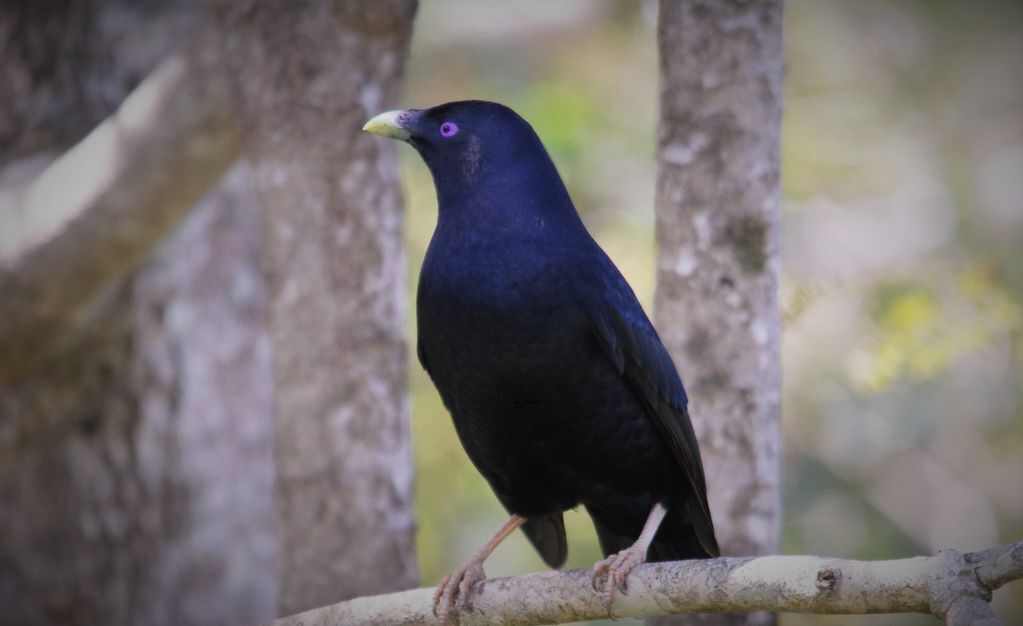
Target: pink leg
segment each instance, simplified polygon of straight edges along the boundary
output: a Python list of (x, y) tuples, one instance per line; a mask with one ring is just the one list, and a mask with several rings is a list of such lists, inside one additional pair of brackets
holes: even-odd
[(434, 614), (440, 619), (442, 623), (447, 624), (450, 610), (456, 595), (459, 608), (465, 608), (468, 604), (471, 591), (474, 584), (487, 578), (482, 566), (484, 561), (503, 540), (527, 520), (517, 515), (512, 515), (509, 519), (486, 544), (479, 549), (468, 562), (445, 577), (438, 586), (433, 596), (434, 608)]
[(645, 562), (648, 549), (655, 535), (667, 512), (665, 507), (658, 503), (653, 506), (640, 535), (633, 545), (597, 563), (593, 568), (593, 585), (604, 597), (604, 604), (610, 618), (614, 619), (613, 610), (616, 588), (627, 594), (627, 575), (638, 565)]

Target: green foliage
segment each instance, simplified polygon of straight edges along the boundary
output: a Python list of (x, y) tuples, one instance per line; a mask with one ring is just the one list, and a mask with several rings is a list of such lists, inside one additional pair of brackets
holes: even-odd
[[(1023, 307), (983, 269), (975, 268), (963, 272), (949, 285), (929, 288), (919, 283), (883, 283), (876, 286), (870, 298), (871, 314), (877, 332), (870, 342), (854, 355), (850, 363), (851, 375), (855, 386), (860, 392), (875, 393), (885, 390), (902, 378), (916, 383), (934, 378), (951, 366), (959, 357), (1007, 341), (1023, 330)], [(1015, 350), (1022, 355), (1018, 341)]]
[(576, 165), (590, 144), (592, 134), (605, 126), (605, 120), (595, 101), (562, 82), (542, 81), (521, 93), (512, 106), (522, 115), (532, 123), (556, 162)]

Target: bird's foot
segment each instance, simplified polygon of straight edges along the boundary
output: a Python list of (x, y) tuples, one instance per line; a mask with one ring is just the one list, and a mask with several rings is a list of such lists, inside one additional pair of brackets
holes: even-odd
[(613, 610), (616, 591), (626, 594), (628, 593), (627, 580), (628, 574), (638, 565), (646, 561), (646, 551), (639, 546), (635, 545), (610, 556), (595, 564), (593, 568), (592, 587), (603, 596), (603, 603), (608, 615), (612, 620), (616, 619)]
[[(473, 587), (476, 583), (485, 580), (486, 576), (482, 566), (482, 562), (473, 560), (469, 562), (450, 573), (442, 580), (435, 591), (433, 599), (434, 609), (434, 614), (444, 624), (449, 624), (450, 610), (455, 605), (459, 611), (470, 608), (470, 598)], [(458, 623), (456, 618), (452, 623)]]

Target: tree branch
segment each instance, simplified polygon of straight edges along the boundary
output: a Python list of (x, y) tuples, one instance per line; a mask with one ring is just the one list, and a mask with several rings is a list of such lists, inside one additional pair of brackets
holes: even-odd
[(114, 278), (139, 261), (187, 213), (235, 159), (240, 151), (225, 86), (216, 70), (215, 49), (196, 41), (187, 51), (165, 60), (124, 102), (117, 112), (54, 162), (23, 189), (0, 191), (0, 294), (0, 380), (34, 360), (87, 302)]
[[(616, 617), (644, 617), (677, 613), (772, 611), (826, 614), (898, 613), (905, 612), (931, 613), (952, 625), (999, 624), (988, 604), (992, 591), (1009, 581), (1023, 578), (1023, 541), (989, 550), (963, 555), (951, 549), (934, 556), (884, 561), (857, 561), (810, 556), (727, 557), (709, 560), (647, 564), (637, 567), (630, 576), (628, 594), (618, 596), (615, 606)], [(592, 590), (589, 569), (535, 573), (509, 578), (486, 580), (475, 587), (472, 609), (458, 615), (463, 626), (494, 623), (519, 625), (561, 623), (607, 617), (598, 594)], [(364, 625), (437, 623), (432, 613), (432, 588), (354, 599), (270, 622), (266, 626)]]

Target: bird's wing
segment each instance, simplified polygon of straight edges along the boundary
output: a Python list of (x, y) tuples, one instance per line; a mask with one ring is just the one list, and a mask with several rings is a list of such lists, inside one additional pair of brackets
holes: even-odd
[(619, 371), (636, 392), (656, 427), (671, 449), (692, 489), (696, 501), (689, 501), (689, 516), (700, 543), (711, 556), (719, 554), (707, 499), (704, 474), (696, 437), (687, 410), (687, 397), (674, 363), (628, 284), (606, 256), (606, 271), (597, 284), (603, 286), (602, 292), (593, 296), (587, 306), (598, 340)]

